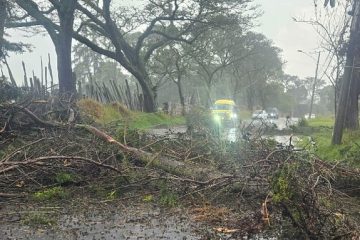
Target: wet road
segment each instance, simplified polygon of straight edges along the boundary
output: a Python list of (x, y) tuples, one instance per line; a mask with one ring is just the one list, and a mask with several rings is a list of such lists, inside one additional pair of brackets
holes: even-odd
[[(246, 131), (246, 129), (251, 127), (255, 128), (270, 127), (274, 126), (278, 130), (283, 130), (287, 129), (290, 125), (296, 125), (298, 122), (298, 118), (293, 118), (288, 121), (288, 125), (286, 122), (286, 118), (281, 118), (277, 119), (257, 120), (247, 119), (242, 121), (240, 129), (238, 128), (232, 128), (222, 129), (221, 134), (222, 138), (231, 142), (234, 142), (242, 137), (240, 130)], [(176, 137), (177, 134), (181, 133), (185, 133), (187, 129), (186, 126), (178, 126), (170, 128), (158, 128), (149, 130), (149, 133), (157, 136), (161, 136)], [(276, 141), (282, 144), (288, 144), (290, 139), (290, 135), (284, 135), (278, 136), (262, 136), (268, 138), (272, 138)]]
[[(3, 222), (0, 226), (0, 239), (9, 240), (13, 239), (46, 240), (58, 239), (65, 240), (73, 240), (102, 239), (106, 240), (117, 239), (137, 239), (150, 240), (155, 239), (184, 240), (201, 239), (201, 236), (194, 232), (199, 230), (198, 224), (194, 223), (186, 212), (181, 209), (165, 212), (158, 208), (151, 205), (140, 205), (121, 207), (115, 205), (110, 208), (101, 210), (96, 208), (83, 209), (80, 211), (55, 217), (51, 215), (47, 217), (56, 218), (56, 223), (50, 226), (29, 226), (22, 223), (24, 216), (20, 215), (20, 222)], [(28, 213), (40, 213), (34, 209)], [(21, 212), (29, 211), (25, 209)], [(4, 214), (4, 208), (1, 213)]]

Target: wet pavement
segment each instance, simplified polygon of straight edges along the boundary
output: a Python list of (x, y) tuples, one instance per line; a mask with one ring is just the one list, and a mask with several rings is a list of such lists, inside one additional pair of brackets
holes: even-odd
[(189, 215), (184, 211), (180, 209), (167, 212), (162, 211), (161, 209), (150, 205), (140, 206), (123, 207), (119, 208), (115, 207), (105, 210), (94, 209), (84, 210), (70, 214), (65, 214), (57, 217), (56, 223), (51, 226), (29, 226), (20, 222), (7, 222), (3, 220), (0, 226), (0, 239), (8, 240), (13, 239), (34, 239), (45, 240), (56, 239), (71, 240), (102, 239), (106, 240), (117, 239), (175, 239), (183, 240), (200, 239), (202, 238), (194, 232), (198, 227), (196, 223), (192, 222)]
[[(286, 118), (280, 118), (278, 119), (256, 120), (249, 119), (243, 120), (240, 128), (226, 128), (221, 131), (221, 137), (225, 140), (230, 142), (234, 142), (242, 138), (242, 134), (239, 129), (246, 131), (251, 127), (256, 128), (269, 127), (273, 127), (280, 131), (284, 130), (289, 129), (289, 126), (298, 124), (298, 118), (293, 118), (286, 122)], [(184, 126), (175, 126), (177, 127), (165, 128), (157, 128), (149, 130), (148, 133), (157, 136), (165, 136), (171, 138), (176, 138), (177, 134), (181, 134), (186, 133), (188, 127)], [(290, 143), (290, 135), (275, 135), (271, 136), (265, 135), (263, 137), (267, 138), (271, 138), (281, 144), (286, 145)], [(297, 141), (297, 137), (292, 137), (292, 144)]]

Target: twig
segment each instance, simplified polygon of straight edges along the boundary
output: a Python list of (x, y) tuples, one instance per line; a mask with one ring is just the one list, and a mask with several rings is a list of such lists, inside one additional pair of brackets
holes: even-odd
[(5, 173), (18, 167), (19, 166), (24, 165), (37, 164), (43, 162), (41, 161), (58, 160), (68, 160), (72, 161), (77, 160), (88, 162), (89, 162), (98, 166), (112, 170), (120, 173), (121, 171), (118, 169), (110, 165), (100, 163), (91, 159), (82, 157), (74, 156), (47, 156), (43, 157), (40, 157), (19, 162), (4, 162), (0, 163), (0, 167), (2, 166), (6, 166), (10, 165), (10, 166), (1, 170), (0, 169), (0, 173)]

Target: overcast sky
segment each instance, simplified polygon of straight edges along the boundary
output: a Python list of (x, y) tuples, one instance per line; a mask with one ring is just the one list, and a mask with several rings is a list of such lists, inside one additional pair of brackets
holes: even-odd
[[(311, 17), (313, 12), (313, 0), (254, 0), (255, 3), (259, 4), (264, 13), (262, 17), (258, 20), (259, 25), (255, 30), (264, 34), (270, 39), (272, 39), (275, 45), (283, 50), (282, 57), (286, 63), (285, 68), (285, 72), (292, 75), (296, 75), (303, 77), (314, 76), (315, 68), (315, 60), (304, 54), (298, 52), (297, 50), (302, 50), (306, 52), (313, 52), (319, 44), (318, 38), (311, 26), (300, 23), (295, 23), (292, 18), (295, 17)], [(55, 68), (56, 58), (54, 47), (50, 39), (45, 35), (38, 35), (24, 38), (21, 32), (12, 33), (14, 42), (19, 40), (33, 44), (33, 51), (22, 55), (12, 55), (8, 60), (11, 67), (14, 73), (15, 78), (20, 82), (23, 78), (23, 74), (21, 66), (22, 59), (27, 67), (28, 75), (34, 69), (36, 76), (40, 76), (40, 57), (47, 59), (48, 52), (52, 56), (53, 68)]]

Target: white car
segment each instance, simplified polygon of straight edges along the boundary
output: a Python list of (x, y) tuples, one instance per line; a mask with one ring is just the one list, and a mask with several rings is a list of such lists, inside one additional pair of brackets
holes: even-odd
[[(316, 118), (316, 115), (315, 114), (311, 114), (310, 118), (312, 119)], [(309, 114), (305, 114), (304, 117), (305, 119), (309, 119)]]
[(254, 111), (252, 115), (252, 119), (267, 119), (268, 117), (268, 113), (264, 110), (258, 110)]

